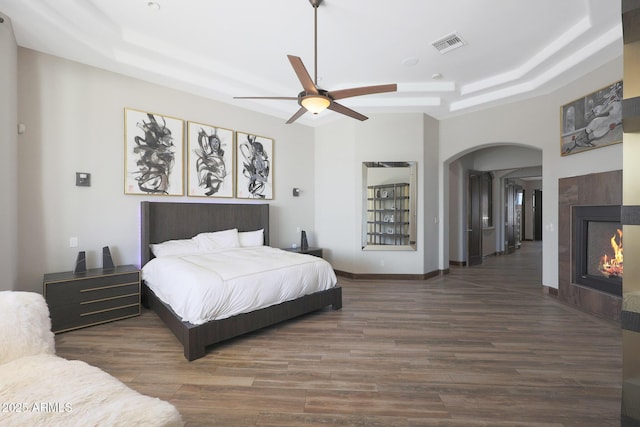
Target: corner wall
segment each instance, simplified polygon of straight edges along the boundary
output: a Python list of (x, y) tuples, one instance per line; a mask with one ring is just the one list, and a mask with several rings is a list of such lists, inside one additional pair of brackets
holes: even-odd
[(2, 154), (0, 158), (0, 180), (3, 184), (0, 199), (0, 291), (18, 289), (17, 259), (18, 235), (16, 224), (18, 215), (17, 198), (17, 172), (18, 168), (17, 141), (17, 106), (18, 102), (17, 93), (17, 76), (18, 50), (10, 20), (7, 16), (0, 14), (3, 21), (0, 25), (0, 76), (0, 147)]

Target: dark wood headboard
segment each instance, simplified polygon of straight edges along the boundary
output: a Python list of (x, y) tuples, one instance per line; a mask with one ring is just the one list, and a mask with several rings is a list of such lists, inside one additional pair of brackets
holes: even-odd
[(170, 240), (191, 238), (199, 233), (219, 231), (236, 228), (240, 231), (252, 231), (264, 228), (264, 244), (269, 245), (269, 204), (189, 203), (165, 202), (156, 202), (142, 201), (141, 206), (141, 266), (145, 265), (152, 257), (149, 245)]

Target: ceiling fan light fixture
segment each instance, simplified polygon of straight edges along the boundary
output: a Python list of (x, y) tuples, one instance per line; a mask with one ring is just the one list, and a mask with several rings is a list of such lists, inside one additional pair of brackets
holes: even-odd
[(300, 104), (308, 111), (314, 114), (317, 114), (323, 111), (331, 105), (331, 101), (328, 97), (320, 95), (310, 95), (304, 97), (300, 100)]
[(349, 88), (330, 92), (317, 87), (317, 9), (323, 0), (309, 0), (314, 9), (314, 54), (315, 78), (312, 79), (300, 57), (292, 55), (286, 55), (303, 89), (296, 97), (234, 97), (234, 99), (273, 99), (296, 100), (301, 107), (285, 122), (289, 125), (308, 112), (316, 115), (327, 109), (361, 121), (367, 120), (367, 117), (335, 101), (347, 98), (364, 95), (397, 91), (397, 84), (390, 84)]

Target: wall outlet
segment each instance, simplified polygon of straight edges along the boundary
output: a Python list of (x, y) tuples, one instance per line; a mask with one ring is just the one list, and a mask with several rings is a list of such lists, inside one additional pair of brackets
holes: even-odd
[(380, 266), (384, 266), (385, 264), (385, 262), (382, 258), (379, 262)]
[(76, 237), (71, 237), (69, 240), (69, 246), (73, 248), (78, 247), (78, 238)]
[(296, 229), (296, 230), (299, 234), (301, 232), (301, 228), (299, 225)]

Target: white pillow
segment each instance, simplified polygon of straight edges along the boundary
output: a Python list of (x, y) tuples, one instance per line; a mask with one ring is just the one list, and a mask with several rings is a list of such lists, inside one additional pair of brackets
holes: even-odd
[(180, 240), (171, 240), (156, 244), (151, 244), (150, 248), (152, 252), (156, 257), (179, 256), (191, 255), (199, 253), (199, 248), (196, 242), (192, 239), (182, 239)]
[(239, 232), (238, 234), (240, 247), (249, 247), (264, 246), (264, 229), (257, 230), (248, 232)]
[(196, 243), (201, 253), (215, 252), (220, 250), (239, 247), (238, 229), (233, 229), (216, 232), (201, 233), (195, 236), (193, 239)]

